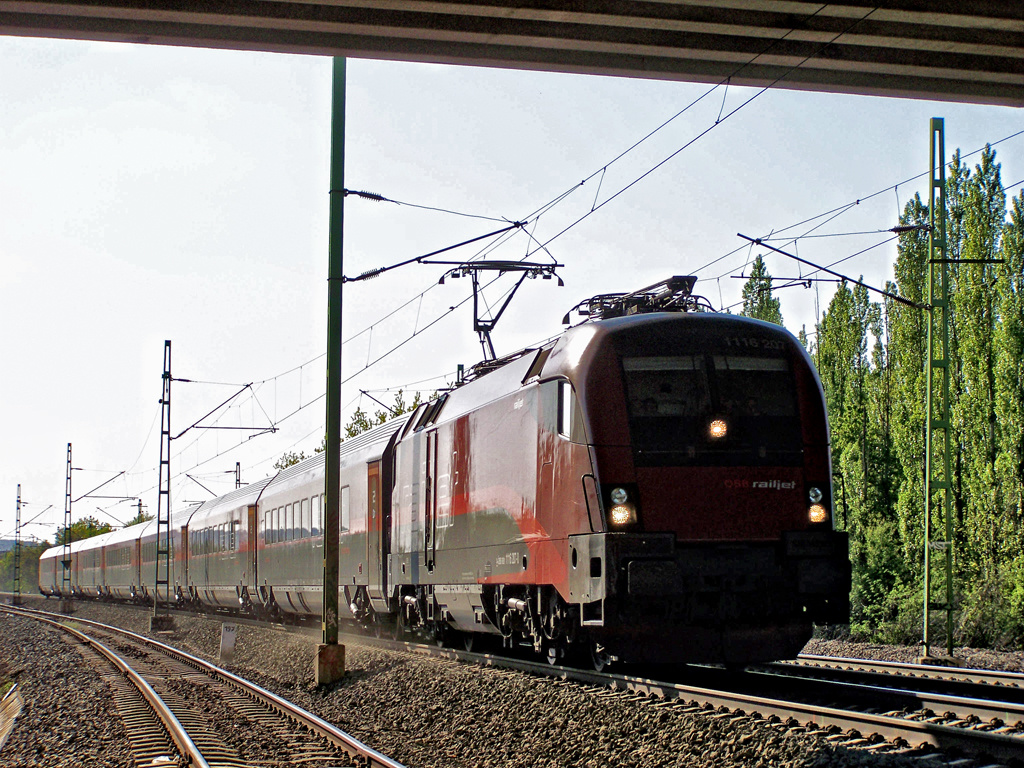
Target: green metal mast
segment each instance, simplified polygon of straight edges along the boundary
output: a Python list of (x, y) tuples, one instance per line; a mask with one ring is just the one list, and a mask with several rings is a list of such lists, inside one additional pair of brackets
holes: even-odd
[[(931, 612), (946, 612), (947, 654), (953, 656), (953, 543), (950, 390), (951, 371), (949, 350), (950, 306), (946, 224), (944, 122), (943, 118), (932, 118), (930, 125), (930, 157), (931, 171), (929, 213), (930, 234), (929, 243), (928, 323), (926, 373), (924, 534), (923, 656), (931, 656)], [(933, 571), (937, 565), (939, 578), (945, 580), (945, 591), (933, 583)], [(943, 532), (944, 539), (933, 540), (934, 527)]]
[(344, 675), (344, 646), (338, 643), (340, 526), (340, 448), (341, 434), (342, 318), (345, 113), (346, 89), (346, 59), (337, 56), (333, 61), (332, 118), (330, 173), (328, 310), (325, 478), (325, 496), (322, 637), (314, 667), (316, 685), (326, 685)]

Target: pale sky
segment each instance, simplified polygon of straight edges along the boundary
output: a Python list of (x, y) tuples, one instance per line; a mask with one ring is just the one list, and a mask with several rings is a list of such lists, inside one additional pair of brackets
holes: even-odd
[[(0, 490), (0, 538), (13, 533), (18, 482), (22, 484), (23, 522), (41, 514), (23, 535), (50, 539), (63, 520), (66, 446), (73, 443), (73, 499), (124, 471), (99, 494), (138, 496), (154, 514), (163, 340), (173, 340), (173, 376), (202, 382), (173, 384), (172, 433), (177, 434), (249, 382), (254, 382), (218, 424), (279, 430), (247, 440), (255, 431), (191, 431), (173, 443), (172, 511), (233, 488), (236, 461), (247, 483), (272, 474), (272, 463), (288, 449), (311, 453), (323, 435), (330, 130), (331, 60), (314, 57), (0, 37)], [(770, 90), (718, 88), (616, 163), (620, 154), (711, 89), (705, 85), (460, 67), (349, 60), (345, 187), (420, 206), (510, 221), (529, 219), (533, 241), (522, 232), (489, 253), (491, 258), (520, 259), (544, 242), (532, 260), (558, 260), (565, 283), (527, 281), (492, 337), (499, 355), (556, 335), (565, 311), (592, 294), (637, 289), (674, 274), (698, 274), (697, 290), (719, 308), (739, 302), (744, 264), (754, 255), (735, 234), (762, 236), (851, 205), (814, 233), (873, 232), (895, 226), (900, 208), (916, 191), (925, 194), (927, 173), (930, 117), (945, 117), (947, 154), (973, 151), (1024, 130), (1021, 109)], [(344, 359), (346, 421), (354, 408), (379, 409), (360, 389), (390, 403), (396, 388), (433, 390), (482, 358), (468, 304), (430, 325), (470, 295), (467, 279), (436, 286), (442, 267), (413, 265), (345, 288)], [(496, 230), (498, 222), (348, 197), (345, 218), (345, 273), (354, 276)], [(795, 333), (826, 307), (835, 286), (820, 282), (816, 291), (793, 287), (778, 293), (787, 327)], [(826, 265), (887, 239), (873, 234), (779, 244)], [(845, 261), (835, 269), (880, 285), (891, 276), (896, 247), (890, 243)], [(126, 521), (136, 502), (84, 498), (73, 505), (73, 516)], [(1005, 185), (1024, 181), (1023, 134), (996, 146)], [(791, 259), (769, 254), (768, 269), (777, 277), (808, 273)], [(445, 258), (469, 259), (480, 255), (483, 244), (454, 251)], [(822, 217), (787, 231), (802, 235), (826, 220)], [(573, 193), (535, 220), (535, 213), (573, 188)], [(412, 340), (363, 372), (359, 371), (417, 332)], [(509, 278), (486, 295), (497, 302)]]

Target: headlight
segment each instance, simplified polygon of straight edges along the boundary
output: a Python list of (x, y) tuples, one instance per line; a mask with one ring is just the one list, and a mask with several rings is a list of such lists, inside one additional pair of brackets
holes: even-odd
[(610, 499), (614, 505), (620, 505), (625, 503), (628, 499), (628, 493), (624, 488), (616, 487), (610, 493)]
[(808, 513), (810, 522), (816, 524), (823, 523), (827, 521), (829, 517), (827, 509), (822, 505), (817, 503), (810, 506)]
[(637, 518), (635, 508), (629, 504), (615, 504), (609, 511), (609, 521), (613, 526), (620, 527), (636, 523)]
[(727, 435), (727, 426), (725, 421), (721, 419), (716, 419), (710, 422), (708, 430), (709, 437), (714, 440), (722, 439)]
[(823, 497), (823, 494), (820, 488), (811, 486), (808, 491), (808, 497), (811, 504), (817, 504), (821, 502)]

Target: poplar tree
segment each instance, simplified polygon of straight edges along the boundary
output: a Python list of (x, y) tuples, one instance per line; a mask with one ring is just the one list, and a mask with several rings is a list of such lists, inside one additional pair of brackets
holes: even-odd
[(746, 317), (762, 320), (780, 325), (783, 324), (780, 300), (772, 295), (772, 277), (767, 269), (761, 254), (754, 259), (750, 277), (744, 285), (742, 291), (743, 306), (741, 314)]
[(998, 447), (995, 470), (998, 499), (997, 513), (1001, 518), (1007, 552), (1005, 594), (1008, 618), (1002, 627), (1008, 639), (1019, 646), (1024, 643), (1024, 191), (1012, 203), (1009, 220), (1003, 231), (1000, 252), (1004, 263), (998, 266), (996, 291), (998, 299), (999, 323), (996, 330), (994, 344), (996, 352), (996, 415)]

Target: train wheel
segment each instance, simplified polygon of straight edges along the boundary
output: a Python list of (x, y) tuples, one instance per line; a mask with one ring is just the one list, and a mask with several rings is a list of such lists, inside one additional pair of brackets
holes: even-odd
[(552, 666), (560, 664), (564, 661), (565, 653), (564, 647), (561, 643), (555, 642), (547, 644), (546, 656), (547, 663)]
[(607, 652), (604, 646), (593, 640), (590, 643), (590, 657), (591, 665), (596, 672), (603, 672), (608, 670), (612, 663), (612, 658)]
[(405, 622), (403, 616), (403, 611), (399, 610), (396, 614), (394, 626), (393, 627), (392, 636), (395, 641), (404, 641), (406, 634)]
[(451, 640), (452, 630), (449, 629), (447, 625), (441, 624), (435, 627), (433, 631), (433, 636), (435, 644), (438, 648), (451, 647)]

